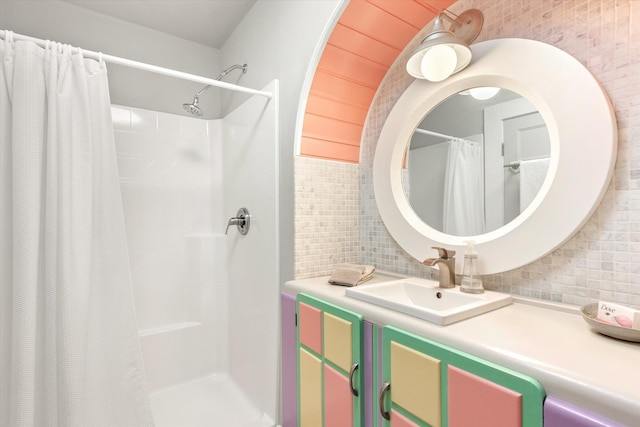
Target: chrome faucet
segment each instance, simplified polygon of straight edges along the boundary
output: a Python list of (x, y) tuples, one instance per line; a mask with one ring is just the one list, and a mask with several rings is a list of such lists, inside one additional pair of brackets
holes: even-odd
[(448, 250), (440, 247), (431, 247), (434, 249), (438, 250), (439, 256), (438, 258), (430, 258), (423, 261), (423, 264), (430, 266), (434, 266), (438, 265), (440, 270), (439, 273), (439, 288), (455, 288), (455, 251)]

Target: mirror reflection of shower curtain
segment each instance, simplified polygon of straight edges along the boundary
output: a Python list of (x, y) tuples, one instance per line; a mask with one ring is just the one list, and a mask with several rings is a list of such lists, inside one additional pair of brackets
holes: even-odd
[(449, 141), (449, 153), (446, 168), (443, 215), (443, 231), (448, 234), (459, 236), (469, 236), (482, 234), (485, 232), (483, 163), (482, 146), (478, 143), (456, 138)]

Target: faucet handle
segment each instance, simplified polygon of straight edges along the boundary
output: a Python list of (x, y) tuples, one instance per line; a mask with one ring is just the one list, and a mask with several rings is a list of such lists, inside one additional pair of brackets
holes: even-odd
[(432, 247), (432, 249), (436, 249), (438, 251), (439, 257), (445, 259), (450, 258), (454, 256), (456, 252), (451, 250), (448, 250), (444, 248), (440, 247)]

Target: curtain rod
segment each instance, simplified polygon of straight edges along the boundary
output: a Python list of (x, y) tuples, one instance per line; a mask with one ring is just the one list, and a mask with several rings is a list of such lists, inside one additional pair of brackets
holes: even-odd
[(435, 132), (418, 128), (414, 130), (416, 131), (414, 132), (438, 137), (449, 139), (458, 139), (460, 140), (464, 138), (462, 138), (456, 137)]
[[(128, 67), (167, 76), (230, 90), (261, 96), (271, 99), (273, 95), (271, 92), (256, 90), (192, 74), (140, 62), (87, 50), (76, 47), (71, 47), (74, 53), (81, 51), (84, 57), (107, 62)], [(11, 33), (14, 41), (20, 40), (31, 41), (42, 47), (46, 46), (47, 41), (15, 33)], [(0, 30), (0, 39), (6, 40), (8, 31), (4, 30)]]

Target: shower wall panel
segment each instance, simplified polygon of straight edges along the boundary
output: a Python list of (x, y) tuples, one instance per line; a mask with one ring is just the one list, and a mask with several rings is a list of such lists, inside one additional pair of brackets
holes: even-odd
[[(277, 98), (269, 100), (254, 96), (224, 118), (224, 143), (223, 148), (225, 192), (224, 205), (225, 218), (235, 216), (239, 207), (246, 207), (252, 216), (250, 229), (247, 235), (241, 236), (233, 226), (226, 237), (229, 279), (229, 373), (253, 402), (272, 420), (276, 419), (278, 388), (279, 305), (278, 212), (278, 157)], [(277, 92), (277, 80), (262, 90)]]
[(126, 107), (112, 106), (124, 213), (135, 299), (145, 367), (151, 391), (181, 383), (210, 373), (224, 363), (225, 354), (214, 343), (221, 338), (221, 326), (227, 321), (214, 319), (212, 313), (220, 313), (219, 306), (226, 307), (224, 258), (225, 254), (225, 240), (214, 233), (212, 217), (220, 208), (212, 202), (221, 199), (219, 181), (222, 177), (219, 168), (221, 123)]

